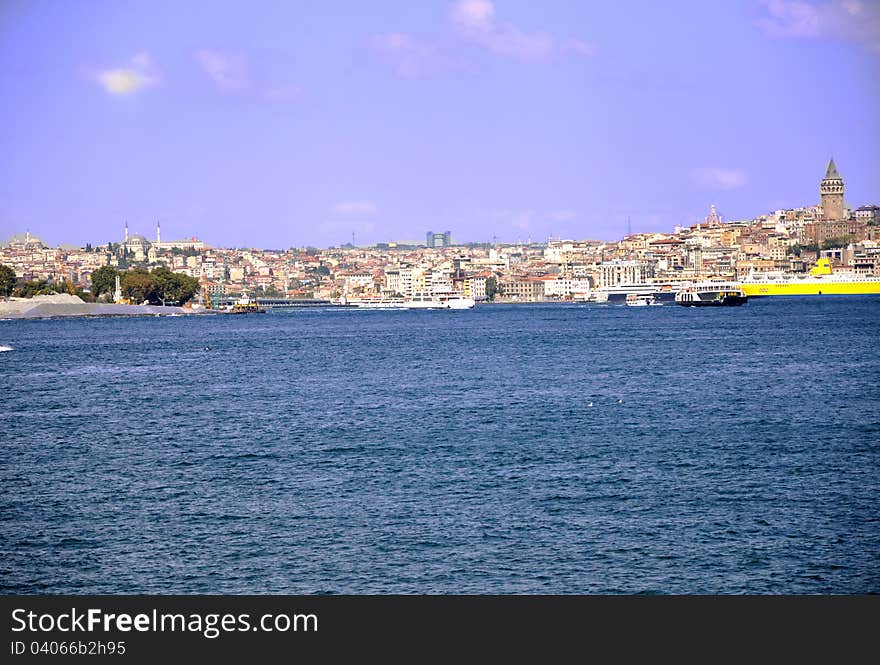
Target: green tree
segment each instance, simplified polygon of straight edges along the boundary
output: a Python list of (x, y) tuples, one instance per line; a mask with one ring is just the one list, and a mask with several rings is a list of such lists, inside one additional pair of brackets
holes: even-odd
[(82, 288), (77, 288), (75, 294), (75, 295), (81, 299), (85, 302), (91, 303), (96, 301), (95, 297), (91, 292), (87, 292)]
[(182, 273), (175, 273), (163, 266), (154, 269), (150, 274), (156, 285), (151, 301), (165, 305), (169, 304), (182, 305), (191, 299), (198, 290), (199, 286), (198, 280)]
[(164, 306), (168, 301), (175, 302), (176, 284), (174, 279), (174, 275), (167, 267), (161, 266), (154, 269), (150, 274), (156, 285), (154, 293), (158, 302)]
[(177, 284), (177, 301), (180, 306), (192, 299), (199, 289), (199, 281), (195, 278), (182, 273), (175, 273), (175, 280)]
[(15, 288), (17, 280), (17, 277), (13, 269), (6, 265), (0, 264), (0, 292), (5, 296), (9, 296)]
[(485, 288), (486, 292), (486, 296), (489, 301), (494, 301), (496, 294), (501, 294), (501, 289), (498, 283), (496, 278), (493, 276), (486, 279), (486, 284)]
[(19, 297), (28, 298), (38, 295), (47, 295), (57, 293), (56, 288), (44, 280), (35, 280), (18, 283), (12, 295)]
[(829, 238), (822, 242), (822, 249), (825, 250), (845, 247), (851, 242), (852, 238), (851, 236), (842, 236), (840, 237)]
[(106, 293), (113, 293), (115, 290), (115, 281), (118, 274), (117, 270), (111, 266), (103, 266), (92, 273), (91, 278), (91, 288), (92, 292), (96, 298)]
[(139, 304), (146, 301), (157, 302), (156, 291), (157, 286), (153, 277), (144, 269), (136, 269), (125, 273), (121, 281), (122, 293), (133, 302)]

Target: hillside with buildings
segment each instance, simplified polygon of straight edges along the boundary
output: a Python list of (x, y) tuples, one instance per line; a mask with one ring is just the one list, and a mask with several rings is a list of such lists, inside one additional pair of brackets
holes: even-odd
[(552, 239), (544, 243), (455, 245), (450, 232), (427, 232), (425, 246), (385, 243), (367, 247), (345, 246), (326, 249), (292, 248), (285, 251), (210, 247), (196, 238), (163, 242), (158, 224), (154, 242), (141, 235), (130, 235), (126, 223), (120, 242), (79, 248), (64, 246), (52, 248), (30, 233), (15, 235), (0, 246), (0, 263), (11, 267), (19, 280), (72, 284), (88, 291), (93, 273), (106, 265), (121, 270), (163, 267), (198, 279), (202, 301), (232, 298), (244, 293), (264, 297), (334, 299), (343, 296), (395, 293), (408, 297), (420, 289), (456, 290), (476, 300), (519, 301), (566, 300), (593, 289), (616, 284), (715, 277), (733, 279), (753, 271), (783, 270), (806, 271), (820, 255), (830, 258), (834, 266), (880, 276), (880, 206), (866, 205), (853, 209), (844, 201), (845, 183), (832, 159), (821, 182), (819, 204), (775, 211), (749, 220), (725, 221), (712, 205), (704, 221), (663, 233), (633, 233), (616, 242)]

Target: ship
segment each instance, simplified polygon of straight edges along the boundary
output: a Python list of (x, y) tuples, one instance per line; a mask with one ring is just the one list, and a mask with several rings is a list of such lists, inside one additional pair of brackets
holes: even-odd
[(703, 306), (739, 306), (745, 304), (748, 298), (739, 282), (713, 281), (697, 282), (682, 289), (675, 294), (675, 303), (684, 306), (696, 307)]
[(454, 291), (416, 291), (413, 296), (404, 303), (404, 307), (410, 309), (469, 309), (474, 307), (475, 303), (474, 299), (466, 297), (459, 293)]
[(233, 304), (227, 308), (227, 312), (235, 314), (256, 313), (264, 313), (267, 311), (255, 300), (250, 299), (247, 295), (244, 295)]
[(833, 271), (829, 258), (820, 258), (808, 273), (794, 273), (781, 271), (753, 272), (741, 281), (743, 292), (750, 297), (779, 296), (853, 295), (880, 295), (880, 277), (845, 271)]
[(466, 297), (456, 291), (415, 291), (410, 299), (402, 296), (382, 294), (377, 296), (366, 296), (354, 298), (343, 296), (339, 299), (339, 304), (349, 306), (367, 309), (472, 309), (475, 305), (474, 299)]
[(641, 295), (633, 293), (626, 296), (626, 306), (647, 306), (662, 305), (662, 302), (658, 302), (653, 294)]
[(640, 296), (651, 296), (659, 303), (674, 301), (675, 294), (686, 282), (675, 280), (677, 281), (652, 282), (625, 284), (619, 284), (604, 286), (594, 290), (585, 301), (589, 302), (625, 303), (629, 295)]

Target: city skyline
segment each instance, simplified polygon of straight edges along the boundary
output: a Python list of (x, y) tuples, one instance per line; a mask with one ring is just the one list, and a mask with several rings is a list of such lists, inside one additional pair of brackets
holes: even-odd
[(847, 182), (847, 204), (869, 204), (880, 175), (876, 74), (880, 65), (880, 7), (866, 3), (788, 1), (725, 3), (624, 4), (611, 7), (467, 0), (419, 5), (385, 1), (365, 8), (345, 2), (306, 8), (259, 5), (257, 12), (232, 4), (6, 3), (0, 13), (0, 91), (8, 102), (0, 111), (0, 135), (5, 155), (0, 176), (0, 239), (28, 229), (49, 244), (117, 241), (123, 223), (149, 238), (159, 220), (164, 238), (198, 237), (215, 246), (320, 247), (405, 240), (419, 241), (429, 229), (449, 229), (457, 242), (511, 242), (559, 237), (615, 240), (632, 231), (663, 232), (702, 220), (713, 203), (726, 219), (749, 219), (776, 209), (818, 204), (821, 169), (833, 156)]

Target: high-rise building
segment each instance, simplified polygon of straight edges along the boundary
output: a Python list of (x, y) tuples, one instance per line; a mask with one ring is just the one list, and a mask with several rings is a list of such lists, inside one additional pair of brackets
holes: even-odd
[(452, 245), (451, 233), (448, 231), (441, 233), (435, 233), (432, 231), (428, 231), (426, 237), (426, 246), (429, 248), (444, 247), (448, 247)]
[(825, 176), (820, 185), (820, 203), (823, 213), (822, 221), (837, 221), (844, 220), (844, 182), (837, 170), (833, 158), (829, 162), (827, 167)]

